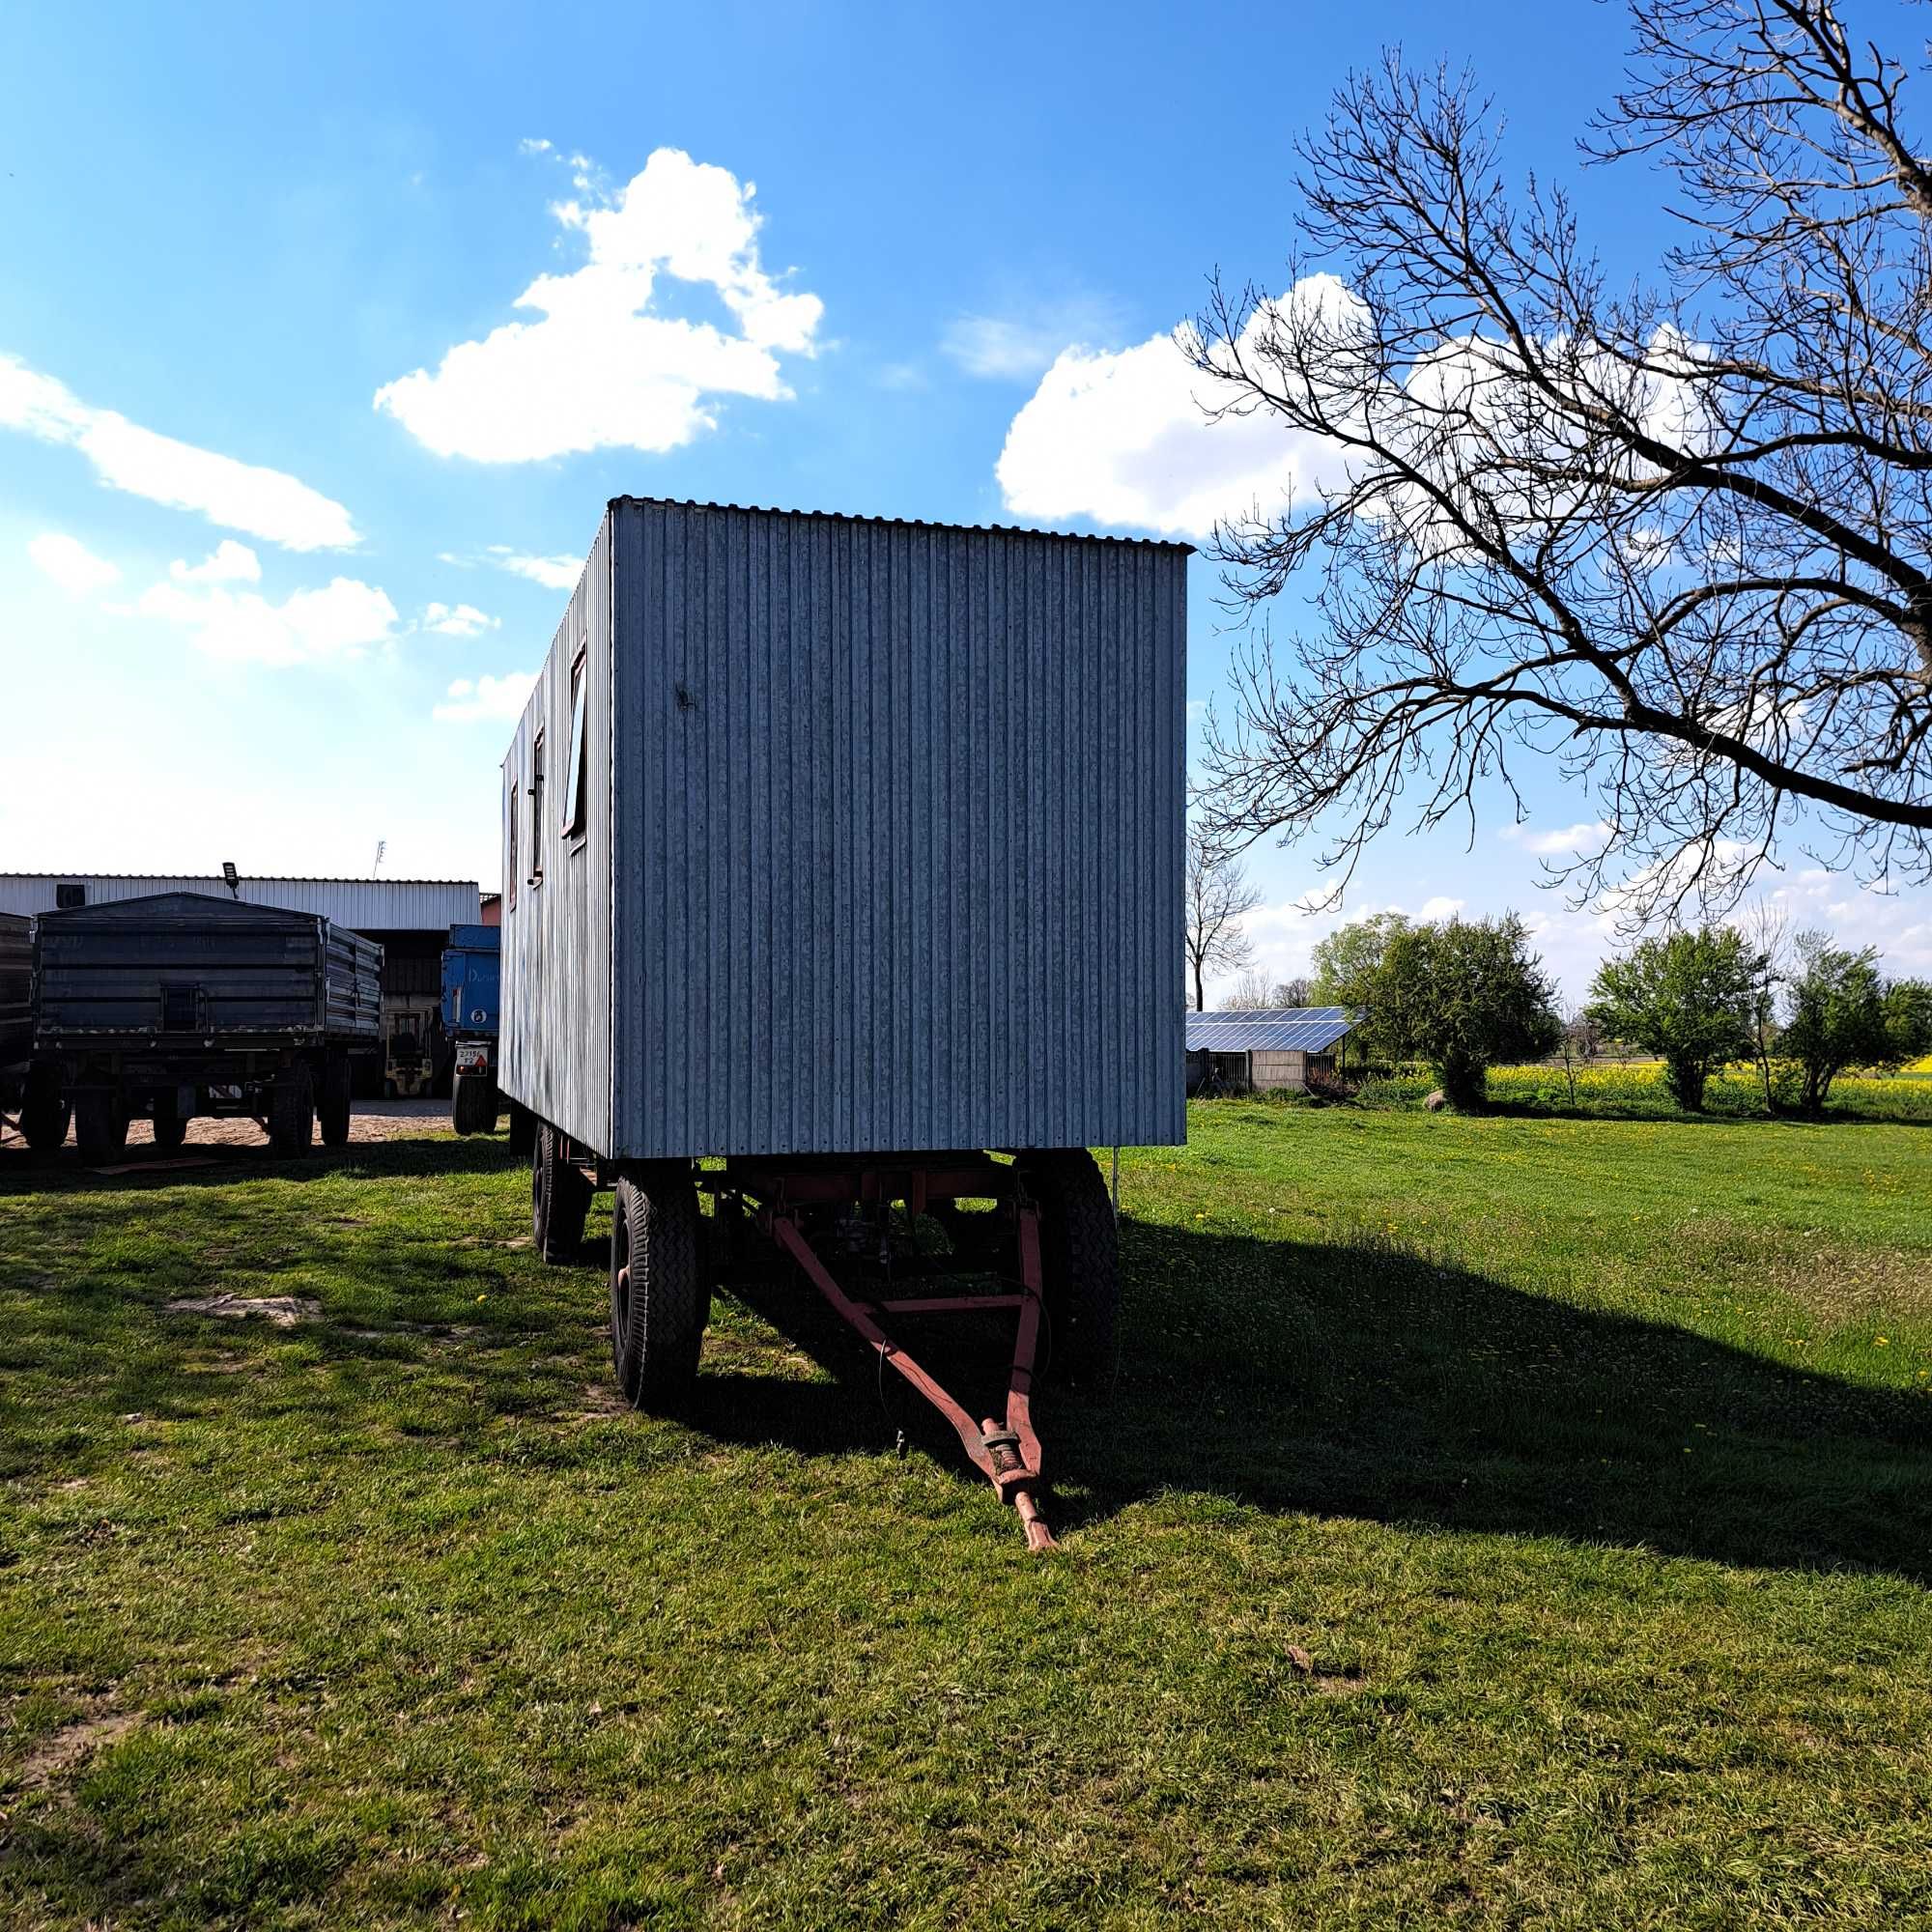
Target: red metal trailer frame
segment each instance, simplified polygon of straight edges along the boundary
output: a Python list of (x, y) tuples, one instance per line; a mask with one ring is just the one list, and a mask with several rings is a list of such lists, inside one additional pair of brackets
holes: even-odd
[[(1043, 1459), (1031, 1409), (1042, 1311), (1038, 1212), (1022, 1188), (1015, 1167), (979, 1152), (803, 1161), (734, 1156), (720, 1170), (699, 1171), (697, 1184), (718, 1198), (735, 1198), (753, 1210), (757, 1227), (801, 1269), (835, 1312), (863, 1337), (879, 1358), (938, 1410), (953, 1430), (968, 1458), (1019, 1515), (1030, 1549), (1040, 1552), (1056, 1547), (1042, 1513)], [(861, 1298), (840, 1286), (814, 1249), (801, 1222), (816, 1210), (842, 1207), (886, 1208), (900, 1203), (914, 1222), (935, 1202), (993, 1198), (1013, 1222), (1019, 1293)], [(883, 1327), (881, 1318), (980, 1315), (1008, 1310), (1016, 1312), (1014, 1343), (1002, 1419), (975, 1414)]]

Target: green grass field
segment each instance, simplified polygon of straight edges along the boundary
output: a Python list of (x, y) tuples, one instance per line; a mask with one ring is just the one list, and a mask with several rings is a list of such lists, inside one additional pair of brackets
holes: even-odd
[[(678, 1423), (620, 1413), (609, 1385), (597, 1212), (583, 1267), (546, 1271), (528, 1250), (525, 1179), (497, 1143), (433, 1140), (123, 1179), (0, 1168), (0, 1915), (9, 1925), (923, 1926), (1622, 1926), (1907, 1925), (1932, 1917), (1932, 1130), (1910, 1124), (1541, 1120), (1221, 1103), (1194, 1109), (1189, 1149), (1122, 1155), (1128, 1348), (1111, 1402), (1042, 1401), (1062, 1551), (1030, 1558), (1012, 1516), (800, 1291), (719, 1301), (695, 1414)], [(313, 1301), (295, 1326), (167, 1310), (169, 1300), (229, 1293)]]

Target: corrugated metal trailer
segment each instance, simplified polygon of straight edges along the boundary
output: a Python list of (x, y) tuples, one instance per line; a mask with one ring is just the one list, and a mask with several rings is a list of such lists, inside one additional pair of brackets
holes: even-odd
[(25, 917), (0, 914), (0, 1069), (22, 1065), (31, 1055), (31, 922)]
[(64, 1142), (69, 1126), (68, 1113), (61, 1101), (54, 1068), (34, 1060), (31, 994), (32, 921), (24, 916), (0, 914), (0, 1141), (16, 1134), (38, 1152), (50, 1150)]
[(157, 1145), (177, 1146), (196, 1115), (242, 1115), (259, 1120), (281, 1153), (307, 1149), (319, 1110), (326, 1144), (347, 1141), (351, 1110), (349, 1055), (379, 1038), (382, 947), (317, 916), (188, 893), (171, 893), (41, 915), (34, 923), (35, 1052), (57, 1063), (85, 1158), (107, 1159), (124, 1144), (130, 1117), (151, 1115)]
[[(826, 1230), (870, 1217), (893, 1267), (895, 1208), (934, 1207), (959, 1223), (961, 1251), (999, 1232), (1022, 1328), (1047, 1319), (1062, 1363), (1111, 1356), (1116, 1288), (1111, 1213), (1088, 1147), (1179, 1143), (1184, 1136), (1181, 958), (1186, 546), (623, 498), (611, 502), (504, 764), (501, 1079), (516, 1134), (530, 1138), (538, 1240), (554, 1259), (575, 1247), (591, 1183), (617, 1184), (611, 1281), (616, 1365), (634, 1400), (670, 1396), (693, 1376), (716, 1255), (631, 1268), (637, 1243), (696, 1244), (695, 1186), (720, 1195), (712, 1249), (753, 1211), (821, 1289)], [(1007, 1494), (1030, 1493), (1038, 1466), (1031, 1431), (959, 1423), (962, 1442)], [(669, 1269), (694, 1284), (639, 1308), (644, 1278)], [(965, 1197), (998, 1204), (980, 1228), (949, 1205)]]

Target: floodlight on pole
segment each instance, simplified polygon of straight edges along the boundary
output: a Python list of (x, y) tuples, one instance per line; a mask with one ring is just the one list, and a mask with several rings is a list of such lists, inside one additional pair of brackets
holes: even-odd
[(239, 900), (239, 875), (236, 864), (232, 861), (225, 861), (222, 867), (222, 876), (233, 896)]

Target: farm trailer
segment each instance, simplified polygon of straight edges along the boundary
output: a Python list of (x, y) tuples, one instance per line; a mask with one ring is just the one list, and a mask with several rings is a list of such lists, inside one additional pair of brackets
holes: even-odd
[[(635, 1405), (674, 1405), (695, 1379), (711, 1293), (766, 1238), (954, 1429), (965, 1451), (1045, 1547), (1040, 1452), (1030, 1411), (1037, 1364), (1097, 1379), (1112, 1372), (1119, 1291), (1114, 1214), (1090, 1148), (1184, 1140), (1181, 961), (1185, 546), (626, 498), (611, 501), (503, 765), (502, 1083), (515, 1144), (530, 1152), (534, 1234), (546, 1261), (574, 1256), (593, 1187), (614, 1188), (610, 1285), (615, 1374)], [(1002, 1414), (962, 1405), (888, 1332), (932, 1316), (1011, 1316), (1014, 1337)], [(899, 1293), (970, 1272), (986, 1293)]]
[(40, 915), (34, 932), (35, 1052), (56, 1065), (84, 1160), (109, 1160), (124, 1146), (130, 1118), (151, 1115), (157, 1147), (178, 1147), (196, 1115), (255, 1118), (281, 1155), (299, 1153), (310, 1145), (319, 1111), (325, 1144), (345, 1144), (351, 1121), (350, 1054), (373, 1046), (379, 1038), (382, 947), (319, 916), (188, 893), (170, 893)]
[(0, 914), (0, 1138), (15, 1132), (36, 1151), (51, 1151), (64, 1143), (69, 1127), (69, 1112), (59, 1093), (57, 1070), (48, 1062), (34, 1057), (32, 1015), (32, 921), (21, 915)]
[(452, 1124), (459, 1135), (494, 1131), (500, 1110), (496, 1065), (499, 1021), (500, 932), (498, 927), (479, 924), (453, 924), (441, 960), (441, 1022), (452, 1051)]

